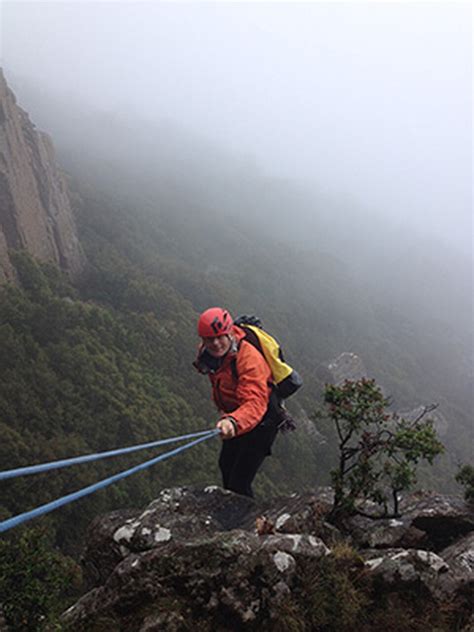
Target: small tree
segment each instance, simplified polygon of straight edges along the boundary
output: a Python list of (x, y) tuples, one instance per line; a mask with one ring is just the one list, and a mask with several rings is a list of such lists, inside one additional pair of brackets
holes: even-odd
[(454, 479), (459, 483), (464, 486), (464, 497), (466, 501), (470, 502), (474, 502), (474, 466), (466, 464), (466, 465), (461, 466)]
[[(372, 379), (362, 379), (357, 381), (346, 380), (341, 386), (327, 385), (324, 398), (329, 410), (329, 416), (334, 423), (339, 441), (339, 466), (331, 472), (335, 496), (333, 516), (346, 512), (364, 513), (356, 506), (365, 500), (371, 500), (379, 504), (384, 511), (375, 517), (395, 517), (399, 515), (399, 493), (411, 487), (416, 481), (415, 470), (417, 463), (423, 459), (432, 464), (434, 457), (444, 450), (438, 439), (431, 420), (425, 419), (425, 415), (437, 406), (425, 407), (416, 419), (408, 421), (386, 411), (390, 401), (384, 397), (379, 386)], [(389, 508), (390, 497), (393, 504), (391, 512)]]

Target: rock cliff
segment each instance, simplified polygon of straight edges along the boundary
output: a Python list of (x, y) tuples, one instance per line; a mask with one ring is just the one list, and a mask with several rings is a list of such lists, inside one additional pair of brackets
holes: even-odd
[[(354, 381), (369, 377), (369, 374), (362, 359), (357, 355), (351, 352), (343, 352), (326, 366), (319, 367), (319, 374), (323, 375), (326, 368), (326, 373), (324, 377), (326, 382), (342, 385), (345, 380), (349, 380)], [(394, 411), (398, 416), (408, 421), (412, 421), (421, 416), (427, 413), (427, 418), (431, 419), (438, 435), (442, 438), (446, 436), (450, 424), (447, 418), (440, 411), (429, 406), (418, 405), (414, 409), (401, 411), (400, 410)], [(384, 396), (390, 399), (390, 394), (383, 384), (379, 385)]]
[(141, 632), (198, 630), (203, 632), (252, 630), (314, 632), (374, 632), (378, 630), (414, 632), (431, 629), (441, 632), (471, 631), (474, 576), (474, 513), (462, 499), (428, 492), (418, 492), (403, 500), (404, 517), (399, 520), (371, 520), (360, 515), (337, 527), (326, 521), (332, 504), (332, 491), (326, 487), (259, 505), (252, 500), (215, 487), (200, 489), (182, 488), (166, 489), (144, 510), (116, 511), (92, 522), (83, 561), (88, 592), (62, 616), (67, 630)]
[(80, 273), (84, 265), (84, 258), (78, 239), (65, 179), (57, 166), (53, 146), (48, 136), (37, 131), (25, 111), (19, 108), (0, 68), (0, 282), (15, 279), (15, 273), (8, 250), (25, 250), (40, 261), (53, 261), (73, 277)]

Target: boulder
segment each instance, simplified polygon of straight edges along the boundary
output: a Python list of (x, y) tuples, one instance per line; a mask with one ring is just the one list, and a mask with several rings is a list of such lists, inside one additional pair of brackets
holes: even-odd
[[(62, 616), (65, 629), (80, 632), (109, 629), (126, 632), (182, 631), (196, 628), (201, 632), (249, 630), (324, 629), (356, 629), (363, 620), (367, 632), (396, 624), (397, 609), (402, 609), (406, 621), (416, 621), (417, 629), (466, 630), (471, 615), (474, 559), (471, 509), (460, 499), (427, 492), (414, 493), (401, 503), (406, 512), (400, 520), (373, 520), (359, 515), (344, 525), (344, 533), (326, 521), (334, 500), (330, 487), (260, 503), (216, 487), (194, 489), (183, 487), (166, 489), (143, 510), (116, 511), (91, 523), (83, 561), (89, 591)], [(374, 627), (367, 623), (364, 604), (369, 604)], [(365, 547), (358, 551), (351, 545), (356, 541)], [(391, 604), (388, 620), (386, 604)]]
[(270, 505), (262, 509), (266, 518), (273, 523), (275, 532), (286, 533), (303, 533), (319, 537), (329, 546), (348, 539), (336, 527), (328, 522), (327, 518), (333, 506), (334, 496), (332, 489), (328, 487), (321, 487), (312, 492), (301, 494), (294, 494), (285, 498), (277, 499)]
[(439, 551), (466, 534), (474, 530), (474, 506), (468, 503), (460, 496), (450, 496), (431, 491), (419, 491), (408, 496), (401, 504), (403, 519), (410, 522), (412, 526), (426, 533), (434, 549)]
[[(421, 549), (439, 551), (474, 529), (474, 514), (473, 507), (457, 496), (449, 496), (429, 491), (418, 491), (408, 496), (400, 502), (400, 508), (401, 516), (395, 519), (374, 519), (359, 515), (353, 516), (345, 522), (345, 527), (351, 534), (357, 546), (364, 548), (417, 548)], [(371, 503), (367, 503), (363, 508), (365, 513), (372, 513), (376, 516), (378, 509)]]
[(164, 546), (171, 541), (187, 542), (195, 538), (236, 528), (245, 523), (253, 526), (257, 513), (255, 502), (249, 498), (237, 495), (217, 487), (212, 486), (201, 489), (194, 489), (183, 487), (162, 490), (157, 498), (143, 510), (119, 511), (98, 518), (91, 524), (86, 537), (87, 546), (82, 557), (85, 580), (88, 587), (97, 586), (104, 582), (118, 563), (132, 552), (138, 552)]
[(439, 553), (440, 557), (446, 562), (451, 572), (442, 578), (442, 585), (444, 593), (458, 594), (463, 594), (470, 603), (474, 603), (474, 532), (471, 533), (445, 549)]
[(433, 597), (440, 598), (444, 597), (440, 577), (444, 574), (451, 573), (448, 564), (436, 553), (422, 550), (397, 548), (399, 549), (373, 550), (368, 550), (362, 553), (366, 567), (374, 578), (377, 578), (379, 584), (381, 583), (393, 590), (407, 589), (413, 586), (421, 587)]
[(362, 554), (367, 569), (378, 587), (379, 591), (386, 592), (391, 591), (400, 592), (413, 590), (422, 597), (424, 595), (436, 602), (442, 604), (450, 604), (450, 608), (470, 614), (474, 600), (474, 536), (470, 535), (440, 554), (424, 550), (410, 549), (365, 550)]
[(263, 609), (266, 617), (276, 616), (281, 599), (291, 591), (296, 565), (301, 558), (316, 560), (329, 554), (329, 550), (321, 540), (313, 536), (294, 534), (280, 534), (261, 536), (238, 529), (210, 535), (205, 533), (187, 540), (170, 538), (149, 549), (130, 553), (118, 564), (103, 586), (94, 589), (85, 595), (62, 616), (64, 624), (73, 630), (91, 630), (102, 621), (108, 621), (114, 630), (137, 630), (172, 629), (180, 629), (180, 622), (199, 616), (208, 617), (219, 630), (220, 622), (232, 622), (232, 630), (258, 619)]
[(334, 383), (340, 385), (346, 380), (356, 381), (368, 376), (367, 371), (362, 359), (352, 352), (343, 352), (336, 358), (329, 363), (328, 369)]

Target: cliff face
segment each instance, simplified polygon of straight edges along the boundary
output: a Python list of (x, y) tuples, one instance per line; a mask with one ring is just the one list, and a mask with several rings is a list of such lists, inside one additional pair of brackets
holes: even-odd
[(46, 135), (36, 131), (27, 114), (18, 106), (14, 95), (8, 86), (0, 68), (0, 282), (15, 279), (15, 273), (8, 254), (9, 249), (24, 249), (39, 261), (53, 261), (73, 277), (80, 273), (84, 265), (84, 258), (78, 239), (65, 180), (56, 163), (52, 143)]

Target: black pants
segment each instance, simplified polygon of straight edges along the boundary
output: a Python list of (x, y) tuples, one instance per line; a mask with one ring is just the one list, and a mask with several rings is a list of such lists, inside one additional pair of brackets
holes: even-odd
[(258, 470), (266, 457), (271, 455), (271, 447), (278, 431), (277, 424), (265, 419), (253, 430), (236, 438), (223, 441), (219, 462), (219, 466), (222, 474), (224, 488), (246, 496), (253, 497), (251, 485)]

